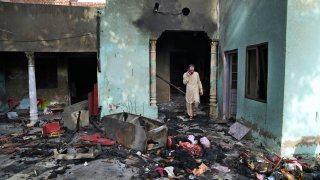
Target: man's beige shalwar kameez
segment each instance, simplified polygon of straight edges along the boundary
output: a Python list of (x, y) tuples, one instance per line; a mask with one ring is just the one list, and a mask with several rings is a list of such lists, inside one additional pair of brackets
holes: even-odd
[(187, 71), (183, 76), (183, 82), (186, 86), (186, 102), (187, 112), (188, 114), (191, 118), (196, 115), (196, 112), (198, 107), (200, 103), (200, 97), (199, 95), (203, 93), (202, 88), (202, 84), (199, 77), (199, 74), (196, 72), (190, 75)]

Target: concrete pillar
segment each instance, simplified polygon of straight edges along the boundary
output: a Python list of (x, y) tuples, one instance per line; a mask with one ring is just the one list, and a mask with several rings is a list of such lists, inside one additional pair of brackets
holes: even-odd
[(210, 110), (210, 116), (213, 120), (214, 119), (218, 118), (217, 105), (217, 48), (218, 42), (212, 41), (211, 44), (211, 49), (210, 74), (210, 96), (209, 100)]
[(35, 64), (34, 53), (32, 52), (25, 52), (28, 60), (28, 66), (29, 84), (29, 92), (30, 110), (30, 121), (31, 121), (29, 125), (31, 126), (35, 124), (35, 123), (38, 119), (37, 99), (36, 87), (35, 70)]
[(156, 41), (155, 39), (151, 39), (150, 42), (150, 105), (152, 106), (156, 106), (157, 101), (156, 98)]

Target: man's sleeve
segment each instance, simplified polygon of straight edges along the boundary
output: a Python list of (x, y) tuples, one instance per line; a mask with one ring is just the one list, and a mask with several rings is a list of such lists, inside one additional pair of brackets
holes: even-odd
[(187, 85), (187, 84), (189, 81), (189, 76), (188, 78), (187, 73), (184, 73), (183, 76), (183, 84), (186, 85)]

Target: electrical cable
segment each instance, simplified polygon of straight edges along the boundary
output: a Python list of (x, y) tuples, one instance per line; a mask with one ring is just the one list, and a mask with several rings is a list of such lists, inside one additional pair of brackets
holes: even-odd
[(46, 39), (30, 40), (16, 40), (4, 39), (0, 39), (0, 41), (5, 42), (3, 41), (18, 42), (26, 43), (29, 42), (35, 42), (50, 41), (55, 41), (60, 40), (71, 39), (83, 37), (87, 36), (96, 35), (96, 33), (86, 33), (84, 34), (78, 35), (66, 37), (54, 38), (50, 39)]
[(177, 16), (182, 14), (182, 12), (173, 13), (169, 12), (165, 12), (157, 11), (156, 13), (163, 15), (168, 15)]

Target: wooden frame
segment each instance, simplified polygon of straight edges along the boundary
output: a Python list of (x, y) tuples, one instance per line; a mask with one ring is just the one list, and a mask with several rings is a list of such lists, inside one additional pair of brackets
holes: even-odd
[(231, 63), (230, 58), (229, 56), (234, 53), (236, 53), (238, 56), (238, 49), (232, 49), (234, 50), (225, 51), (224, 54), (224, 89), (223, 94), (224, 98), (223, 103), (223, 115), (227, 117), (225, 118), (229, 118), (231, 117), (230, 113), (229, 104), (230, 103), (229, 100), (230, 88), (231, 84), (230, 79), (230, 65)]

